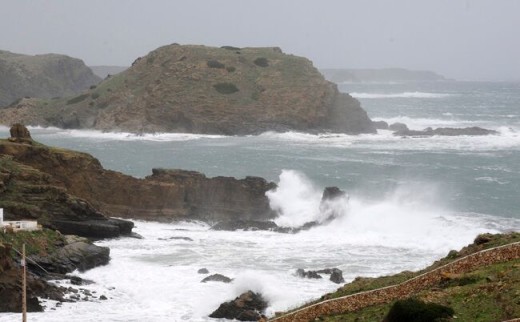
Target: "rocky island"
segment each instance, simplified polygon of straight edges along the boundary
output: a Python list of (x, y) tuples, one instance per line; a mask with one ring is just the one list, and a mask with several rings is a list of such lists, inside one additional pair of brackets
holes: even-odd
[(138, 133), (149, 132), (181, 132), (235, 135), (255, 134), (267, 131), (326, 131), (355, 134), (362, 133), (375, 133), (375, 128), (358, 101), (347, 94), (339, 92), (336, 85), (326, 80), (308, 59), (283, 53), (279, 48), (239, 48), (228, 46), (219, 48), (203, 46), (173, 44), (159, 48), (136, 60), (127, 70), (108, 78), (77, 96), (51, 99), (23, 99), (3, 109), (0, 116), (0, 124), (10, 125), (19, 122), (29, 125), (54, 126), (62, 128), (92, 129)]

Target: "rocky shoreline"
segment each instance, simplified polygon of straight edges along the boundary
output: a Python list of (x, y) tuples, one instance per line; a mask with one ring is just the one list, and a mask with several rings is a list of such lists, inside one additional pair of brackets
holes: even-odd
[[(69, 274), (76, 270), (83, 271), (102, 265), (106, 265), (110, 259), (110, 250), (106, 247), (102, 247), (94, 245), (86, 239), (69, 235), (62, 235), (58, 232), (45, 229), (40, 231), (0, 232), (0, 312), (22, 312), (22, 292), (21, 281), (22, 271), (20, 250), (22, 243), (27, 245), (28, 253), (26, 261), (28, 274), (27, 279), (27, 303), (29, 312), (38, 312), (44, 310), (44, 306), (40, 299), (56, 301), (56, 306), (61, 306), (62, 302), (91, 301), (102, 300), (101, 296), (96, 295), (79, 286), (93, 282), (85, 281), (80, 278)], [(61, 279), (69, 281), (73, 286), (67, 287), (59, 285)]]

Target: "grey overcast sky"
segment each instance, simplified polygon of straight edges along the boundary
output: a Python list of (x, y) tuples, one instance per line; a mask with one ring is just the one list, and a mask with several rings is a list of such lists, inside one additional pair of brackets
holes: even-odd
[(279, 46), (287, 53), (309, 57), (318, 68), (368, 68), (401, 67), (412, 69), (432, 70), (450, 78), (485, 80), (520, 80), (520, 0), (270, 0), (255, 1), (243, 0), (140, 0), (0, 0), (0, 49), (26, 54), (59, 53), (81, 58), (89, 65), (129, 65), (137, 58), (160, 46), (173, 43), (188, 44), (248, 46)]

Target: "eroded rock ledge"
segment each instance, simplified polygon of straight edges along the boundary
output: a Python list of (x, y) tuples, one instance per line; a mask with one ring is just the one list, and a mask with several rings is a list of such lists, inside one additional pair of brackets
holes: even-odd
[(209, 178), (195, 171), (153, 169), (151, 175), (143, 179), (136, 178), (103, 168), (97, 159), (88, 154), (44, 146), (36, 142), (29, 144), (0, 139), (0, 190), (3, 194), (0, 206), (6, 208), (6, 220), (29, 219), (37, 219), (42, 225), (68, 233), (91, 237), (102, 238), (131, 233), (133, 223), (106, 217), (118, 217), (171, 222), (173, 220), (201, 220), (212, 222), (241, 219), (246, 220), (266, 220), (274, 218), (275, 214), (270, 208), (265, 192), (276, 186), (260, 177), (247, 177), (241, 180), (230, 177), (221, 177)]

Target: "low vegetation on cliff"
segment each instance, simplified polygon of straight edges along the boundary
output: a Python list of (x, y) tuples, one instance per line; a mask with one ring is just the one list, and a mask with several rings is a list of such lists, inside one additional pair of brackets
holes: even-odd
[(22, 98), (27, 97), (49, 98), (73, 95), (85, 90), (101, 81), (81, 60), (63, 55), (51, 54), (33, 56), (18, 54), (0, 50), (0, 107), (4, 107)]
[(177, 132), (235, 134), (251, 134), (267, 131), (284, 131), (288, 130), (311, 131), (319, 130), (348, 133), (366, 133), (375, 132), (375, 128), (358, 101), (346, 94), (339, 93), (335, 84), (328, 82), (308, 59), (285, 54), (278, 48), (239, 48), (227, 46), (220, 48), (202, 46), (173, 44), (159, 48), (136, 60), (131, 67), (76, 96), (46, 100), (38, 99), (24, 99), (3, 110), (0, 116), (0, 123), (9, 124), (20, 122), (30, 125), (55, 126), (63, 128), (89, 128), (112, 131), (147, 132)]

